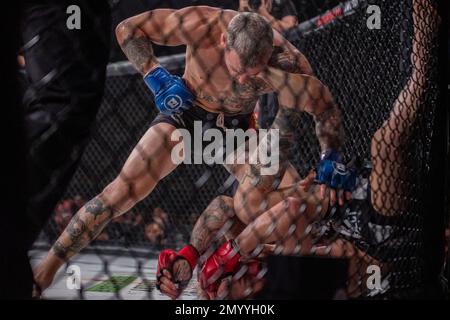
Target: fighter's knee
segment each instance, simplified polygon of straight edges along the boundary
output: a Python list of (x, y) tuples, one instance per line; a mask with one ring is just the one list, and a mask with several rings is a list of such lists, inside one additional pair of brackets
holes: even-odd
[(120, 195), (123, 191), (124, 187), (120, 180), (117, 178), (116, 178), (105, 187), (102, 191), (100, 195), (103, 197), (108, 198), (112, 198), (117, 195)]
[(135, 194), (133, 194), (131, 185), (126, 183), (119, 177), (115, 179), (103, 189), (99, 196), (102, 199), (109, 205), (114, 207), (115, 211), (118, 213), (125, 211), (136, 204), (137, 202), (141, 200), (139, 196)]

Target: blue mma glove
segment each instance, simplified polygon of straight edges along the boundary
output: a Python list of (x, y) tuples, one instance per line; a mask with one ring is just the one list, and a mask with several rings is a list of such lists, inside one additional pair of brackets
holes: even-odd
[(342, 189), (346, 191), (352, 192), (355, 188), (356, 184), (356, 170), (352, 168), (347, 168), (341, 161), (341, 155), (338, 151), (331, 150), (323, 153), (317, 169), (316, 182), (320, 184), (324, 184), (333, 189)]
[(158, 66), (144, 76), (144, 81), (155, 96), (155, 104), (161, 113), (169, 115), (176, 113), (180, 113), (191, 108), (195, 97), (187, 87), (184, 82), (180, 77), (170, 74), (165, 68)]

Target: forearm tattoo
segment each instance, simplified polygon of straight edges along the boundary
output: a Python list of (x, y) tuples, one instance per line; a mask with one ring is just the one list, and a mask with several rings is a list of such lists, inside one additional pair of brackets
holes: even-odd
[(341, 120), (341, 113), (337, 107), (333, 106), (320, 114), (314, 117), (316, 125), (316, 134), (320, 144), (321, 150), (324, 151), (331, 149), (335, 150), (339, 150), (343, 143), (344, 137), (342, 125)]
[(280, 157), (280, 162), (285, 162), (288, 158), (290, 149), (294, 140), (295, 131), (298, 126), (300, 118), (300, 112), (294, 109), (285, 107), (286, 106), (280, 106), (279, 110), (270, 129), (278, 129), (279, 133)]
[(145, 36), (136, 36), (132, 34), (123, 41), (121, 46), (123, 51), (129, 60), (135, 67), (140, 73), (144, 74), (148, 65), (157, 62), (153, 52), (152, 44), (149, 38)]
[(83, 249), (87, 245), (100, 233), (113, 216), (113, 210), (105, 205), (98, 197), (96, 197), (84, 205), (84, 206), (71, 220), (69, 224), (59, 239), (57, 240), (52, 248), (55, 255), (61, 259), (66, 260)]
[(298, 126), (300, 114), (300, 112), (283, 106), (280, 106), (278, 113), (270, 129), (279, 129), (279, 170), (274, 175), (262, 175), (261, 170), (264, 166), (261, 163), (248, 165), (241, 181), (243, 184), (248, 178), (253, 187), (257, 188), (264, 193), (270, 192), (278, 188), (279, 185), (289, 164), (290, 150), (293, 144), (295, 131)]

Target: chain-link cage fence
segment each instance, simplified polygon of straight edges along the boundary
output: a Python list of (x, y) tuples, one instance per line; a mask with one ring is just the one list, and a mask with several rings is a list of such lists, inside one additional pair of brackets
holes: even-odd
[[(298, 0), (296, 6), (318, 15), (306, 21), (299, 9), (299, 25), (284, 33), (290, 44), (279, 35), (268, 31), (269, 22), (251, 14), (241, 14), (210, 7), (191, 7), (179, 10), (156, 9), (128, 19), (116, 28), (117, 39), (130, 62), (109, 63), (102, 102), (90, 131), (83, 127), (83, 142), (91, 135), (86, 146), (82, 143), (68, 157), (73, 162), (72, 177), (67, 189), (59, 185), (59, 201), (34, 246), (32, 253), (39, 262), (34, 276), (42, 290), (50, 285), (49, 279), (61, 284), (50, 297), (65, 297), (65, 274), (54, 275), (64, 261), (74, 277), (74, 264), (81, 265), (81, 285), (69, 297), (96, 298), (95, 293), (111, 293), (112, 298), (162, 298), (161, 292), (173, 299), (183, 293), (187, 298), (224, 299), (256, 298), (262, 294), (267, 281), (267, 257), (280, 255), (341, 258), (348, 262), (343, 296), (353, 298), (397, 298), (418, 296), (423, 288), (424, 265), (423, 223), (432, 152), (434, 114), (439, 102), (437, 52), (438, 15), (433, 3), (426, 0), (394, 1), (365, 1), (352, 0), (331, 7), (332, 2), (313, 3)], [(279, 139), (270, 138), (268, 155), (277, 154), (278, 171), (263, 174), (270, 164), (245, 159), (245, 163), (222, 164), (174, 164), (172, 154), (176, 144), (170, 138), (176, 128), (193, 134), (192, 147), (198, 138), (202, 148), (208, 129), (224, 134), (232, 129), (255, 130), (260, 146), (265, 142), (263, 128), (278, 129)], [(161, 45), (187, 45), (186, 54), (154, 58), (151, 43)], [(167, 111), (178, 104), (168, 96), (172, 93), (192, 107), (181, 112)], [(152, 68), (158, 63), (174, 75), (183, 76), (183, 81), (168, 75), (155, 76)], [(73, 143), (67, 136), (80, 128), (74, 125), (58, 133), (63, 145)], [(39, 170), (51, 182), (53, 176), (41, 160)], [(85, 125), (88, 121), (81, 111), (69, 115)], [(46, 160), (58, 158), (58, 149), (48, 150)], [(38, 89), (53, 82), (50, 71)], [(45, 131), (34, 144), (53, 136)], [(200, 121), (200, 137), (196, 137), (195, 121)], [(251, 148), (251, 136), (246, 136), (246, 150)], [(56, 124), (65, 119), (62, 111), (56, 118)], [(32, 54), (27, 59), (27, 42), (24, 48), (25, 60), (33, 60)], [(219, 148), (210, 154), (218, 160)], [(91, 83), (103, 81), (90, 76)], [(38, 252), (50, 250), (45, 258)], [(193, 91), (192, 99), (184, 90)], [(37, 201), (44, 199), (38, 191)]]

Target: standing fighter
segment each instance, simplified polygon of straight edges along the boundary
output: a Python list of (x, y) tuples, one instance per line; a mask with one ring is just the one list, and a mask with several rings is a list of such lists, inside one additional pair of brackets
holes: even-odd
[[(117, 178), (100, 193), (80, 209), (44, 259), (35, 270), (36, 285), (42, 290), (50, 285), (56, 272), (62, 264), (92, 241), (112, 218), (124, 213), (149, 194), (159, 181), (175, 169), (177, 165), (171, 161), (171, 150), (180, 142), (171, 140), (171, 135), (179, 128), (185, 128), (192, 132), (194, 121), (203, 121), (204, 127), (248, 129), (254, 106), (259, 96), (269, 92), (278, 92), (280, 105), (280, 122), (273, 127), (280, 129), (280, 164), (285, 159), (293, 137), (293, 127), (288, 124), (294, 113), (307, 112), (314, 116), (316, 123), (316, 132), (323, 152), (319, 166), (326, 172), (334, 171), (330, 164), (340, 159), (339, 151), (342, 141), (340, 115), (328, 89), (315, 78), (309, 75), (312, 71), (306, 58), (280, 35), (272, 29), (266, 20), (254, 13), (238, 13), (234, 11), (201, 6), (184, 8), (180, 10), (160, 9), (147, 12), (128, 19), (119, 24), (116, 30), (117, 38), (125, 54), (143, 76), (146, 83), (155, 96), (155, 103), (160, 112), (132, 152)], [(152, 43), (164, 45), (186, 45), (186, 65), (183, 80), (172, 75), (158, 63), (152, 49)], [(286, 168), (282, 166), (274, 176), (261, 176), (261, 167), (253, 166), (250, 174), (255, 185), (262, 185), (265, 190), (276, 189)], [(337, 188), (336, 179), (331, 179), (331, 175), (323, 175), (320, 182), (333, 188)], [(282, 52), (272, 56), (274, 46), (282, 47)], [(302, 76), (287, 72), (300, 72)]]

